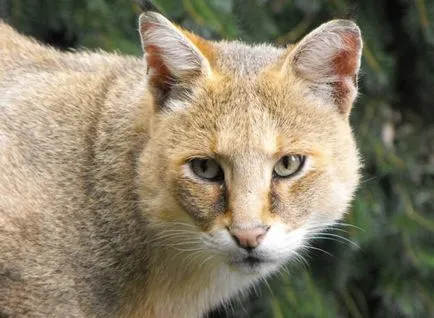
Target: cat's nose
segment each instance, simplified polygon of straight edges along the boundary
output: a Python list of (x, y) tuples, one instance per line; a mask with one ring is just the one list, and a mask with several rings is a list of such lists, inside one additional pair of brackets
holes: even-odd
[(264, 238), (267, 231), (268, 231), (269, 227), (257, 227), (255, 228), (249, 229), (233, 228), (229, 228), (229, 231), (232, 236), (237, 244), (241, 247), (249, 251), (257, 247), (261, 243)]

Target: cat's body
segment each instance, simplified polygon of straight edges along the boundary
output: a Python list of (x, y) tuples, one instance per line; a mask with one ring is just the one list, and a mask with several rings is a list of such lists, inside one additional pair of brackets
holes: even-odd
[[(340, 22), (353, 50), (346, 50), (356, 61), (341, 63), (338, 56), (334, 59), (339, 79), (318, 83), (309, 77), (302, 65), (303, 55), (291, 58), (306, 78), (297, 79), (293, 70), (288, 70), (286, 87), (282, 86), (281, 70), (289, 66), (285, 56), (298, 49), (279, 49), (265, 46), (253, 48), (243, 44), (212, 43), (175, 28), (158, 14), (142, 15), (140, 26), (146, 60), (101, 53), (61, 53), (24, 37), (5, 24), (0, 24), (0, 317), (196, 317), (232, 297), (286, 262), (306, 240), (309, 229), (326, 226), (342, 216), (357, 184), (359, 163), (348, 122), (348, 115), (356, 90), (347, 79), (357, 73), (361, 47), (359, 31), (350, 22)], [(277, 180), (272, 167), (286, 154), (303, 155), (303, 163), (290, 181)], [(223, 179), (207, 178), (214, 166), (200, 159), (200, 177), (189, 170), (195, 157), (218, 159)], [(305, 81), (316, 82), (313, 89)]]

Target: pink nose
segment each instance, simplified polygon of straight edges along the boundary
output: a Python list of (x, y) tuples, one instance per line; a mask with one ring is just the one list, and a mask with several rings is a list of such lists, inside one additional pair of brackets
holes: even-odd
[(248, 250), (252, 250), (258, 246), (264, 238), (267, 231), (268, 231), (268, 227), (255, 227), (257, 228), (250, 229), (230, 228), (229, 230), (232, 236), (236, 242), (239, 246)]

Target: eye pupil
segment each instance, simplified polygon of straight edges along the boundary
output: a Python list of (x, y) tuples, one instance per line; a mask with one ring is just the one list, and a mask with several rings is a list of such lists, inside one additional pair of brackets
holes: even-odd
[(289, 164), (289, 156), (285, 156), (282, 158), (282, 162), (286, 170), (287, 168), (288, 170)]
[(206, 160), (201, 160), (200, 165), (201, 170), (204, 174), (207, 171), (208, 167), (208, 161)]

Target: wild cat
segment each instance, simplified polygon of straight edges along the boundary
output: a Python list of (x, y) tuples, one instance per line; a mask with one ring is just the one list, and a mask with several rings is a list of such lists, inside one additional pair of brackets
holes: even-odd
[(138, 19), (144, 58), (92, 52), (65, 53), (43, 45), (18, 33), (6, 24), (0, 24), (0, 317), (198, 317), (278, 270), (306, 245), (311, 234), (341, 218), (348, 207), (359, 181), (360, 161), (348, 118), (357, 93), (356, 79), (360, 64), (362, 42), (359, 28), (349, 20), (334, 20), (322, 25), (296, 44), (283, 48), (266, 45), (249, 45), (241, 42), (209, 41), (178, 27), (159, 14), (147, 11)]

